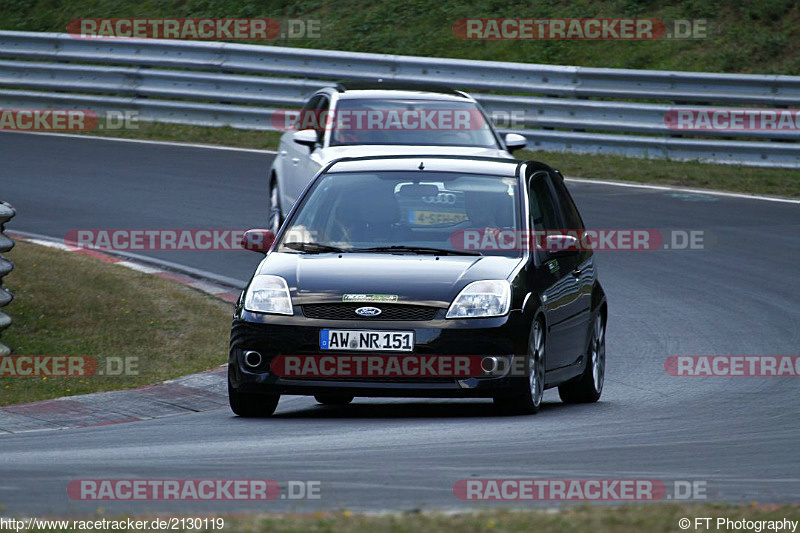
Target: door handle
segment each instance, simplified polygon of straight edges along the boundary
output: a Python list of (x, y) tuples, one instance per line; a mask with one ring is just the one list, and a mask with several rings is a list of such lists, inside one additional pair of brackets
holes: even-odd
[(583, 273), (585, 269), (578, 267), (576, 267), (571, 273), (574, 278), (579, 278), (582, 273)]
[(295, 157), (296, 158), (292, 158), (292, 163), (296, 165), (297, 164), (299, 163), (300, 159)]

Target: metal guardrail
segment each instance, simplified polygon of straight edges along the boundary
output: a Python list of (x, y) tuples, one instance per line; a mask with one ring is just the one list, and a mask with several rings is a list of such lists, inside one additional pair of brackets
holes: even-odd
[[(235, 104), (286, 106), (302, 106), (307, 94), (327, 83), (315, 81), (161, 70), (10, 61), (0, 61), (0, 85), (39, 90), (69, 90), (139, 96), (143, 101), (136, 103), (136, 110), (145, 111), (154, 98), (173, 98), (190, 97), (197, 100), (229, 102)], [(681, 106), (671, 105), (539, 97), (525, 97), (476, 94), (477, 98), (490, 113), (525, 112), (524, 125), (532, 127), (612, 131), (669, 135), (677, 133), (669, 129), (664, 121), (664, 114)], [(798, 136), (793, 131), (753, 132), (734, 130), (726, 133), (732, 137), (742, 137), (778, 139), (792, 139)], [(96, 98), (96, 105), (118, 110), (121, 101)], [(36, 97), (25, 94), (4, 92), (7, 102)], [(712, 106), (692, 106), (693, 109), (713, 111)], [(697, 135), (714, 135), (713, 131), (700, 130)], [(64, 102), (61, 93), (56, 93), (54, 101)], [(235, 112), (246, 114), (246, 109)]]
[(784, 168), (800, 168), (800, 147), (795, 143), (779, 143), (708, 140), (699, 141), (690, 139), (670, 138), (659, 138), (629, 135), (594, 135), (587, 133), (537, 130), (499, 130), (503, 133), (521, 133), (529, 140), (528, 149), (561, 152), (573, 152), (599, 155), (620, 154), (631, 157), (693, 161), (695, 160), (720, 163), (727, 163), (749, 166)]
[[(5, 223), (12, 218), (16, 213), (12, 206), (4, 202), (0, 202), (0, 253), (5, 253), (11, 250), (14, 246), (14, 241), (4, 234), (5, 227)], [(0, 256), (0, 309), (12, 301), (13, 297), (9, 291), (2, 286), (2, 278), (13, 269), (13, 264), (6, 259)], [(6, 314), (0, 311), (0, 333), (11, 324), (11, 318)], [(0, 356), (4, 356), (11, 353), (10, 348), (0, 343)]]
[[(99, 111), (128, 109), (140, 111), (142, 120), (269, 130), (274, 128), (269, 119), (275, 107), (298, 107), (309, 92), (343, 78), (441, 83), (471, 91), (491, 114), (524, 111), (523, 129), (513, 130), (528, 137), (536, 147), (584, 153), (611, 153), (629, 156), (686, 159), (764, 166), (800, 167), (799, 137), (797, 131), (734, 131), (696, 131), (687, 136), (666, 126), (664, 115), (673, 108), (714, 109), (706, 104), (783, 107), (800, 105), (800, 77), (722, 74), (590, 68), (357, 53), (241, 44), (152, 40), (127, 41), (78, 39), (62, 34), (0, 31), (0, 57), (13, 59), (0, 61), (0, 107), (34, 107), (89, 108)], [(497, 95), (498, 92), (525, 93), (521, 95)]]
[[(213, 101), (223, 101), (257, 105), (299, 106), (303, 104), (308, 93), (317, 90), (323, 83), (316, 81), (222, 74), (141, 68), (105, 67), (56, 63), (9, 61), (0, 61), (0, 85), (37, 90), (67, 90), (124, 95), (134, 95), (150, 98), (190, 98)], [(0, 43), (0, 56), (4, 52)]]
[(768, 76), (592, 68), (375, 54), (267, 46), (185, 41), (77, 39), (64, 34), (2, 31), (0, 35), (0, 48), (4, 57), (97, 63), (102, 62), (148, 66), (191, 68), (232, 72), (292, 75), (310, 78), (380, 78), (404, 81), (436, 82), (464, 86), (474, 89), (515, 91), (556, 96), (665, 99), (670, 101), (747, 103), (777, 106), (796, 104), (800, 99), (800, 77), (774, 75)]

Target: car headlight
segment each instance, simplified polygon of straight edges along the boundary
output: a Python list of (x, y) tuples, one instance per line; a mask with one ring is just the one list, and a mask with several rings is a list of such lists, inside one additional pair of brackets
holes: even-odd
[(509, 282), (505, 280), (487, 280), (472, 282), (464, 288), (454, 300), (447, 313), (446, 318), (460, 318), (483, 317), (501, 316), (506, 314), (510, 307), (510, 301), (511, 291)]
[(288, 315), (293, 315), (293, 307), (288, 287), (284, 278), (273, 275), (267, 275), (259, 274), (254, 277), (246, 293), (244, 306), (246, 311)]

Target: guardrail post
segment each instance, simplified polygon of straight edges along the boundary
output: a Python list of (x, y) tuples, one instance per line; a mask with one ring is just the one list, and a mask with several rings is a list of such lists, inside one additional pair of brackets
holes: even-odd
[[(5, 223), (15, 216), (16, 212), (10, 204), (0, 201), (0, 253), (4, 253), (10, 251), (14, 245), (14, 241), (4, 234), (5, 227)], [(0, 256), (0, 309), (9, 303), (13, 298), (10, 292), (2, 287), (2, 278), (13, 269), (13, 264), (6, 259)], [(0, 333), (11, 324), (11, 318), (6, 314), (0, 311)], [(0, 342), (0, 356), (10, 355), (11, 349)]]

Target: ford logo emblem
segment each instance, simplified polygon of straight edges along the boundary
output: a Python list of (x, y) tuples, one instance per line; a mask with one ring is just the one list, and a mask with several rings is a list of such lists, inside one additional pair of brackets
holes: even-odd
[(379, 315), (383, 312), (381, 309), (374, 307), (361, 307), (355, 310), (355, 312), (358, 315), (366, 317), (374, 317)]

